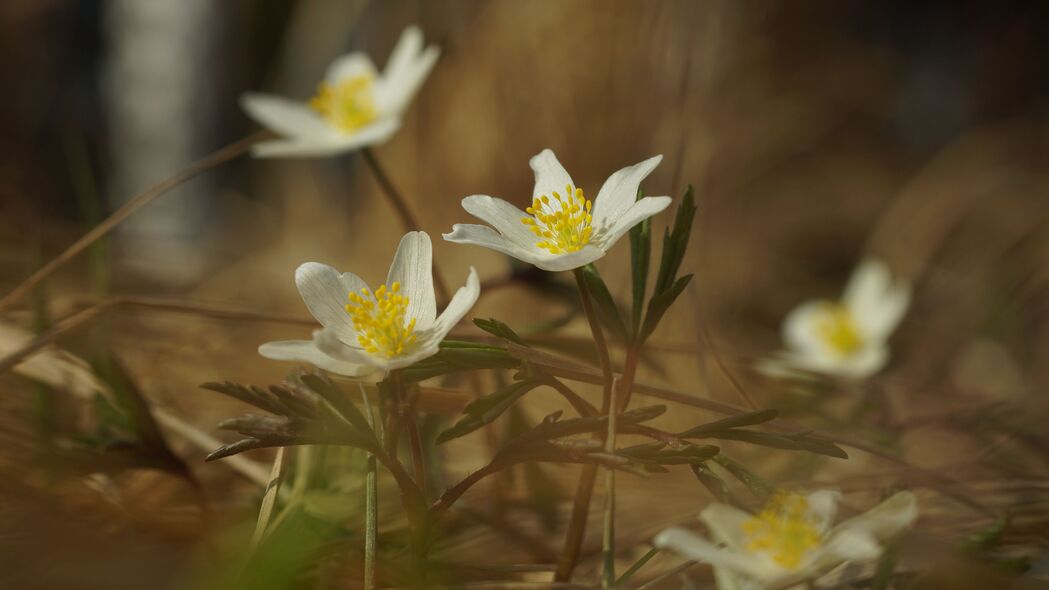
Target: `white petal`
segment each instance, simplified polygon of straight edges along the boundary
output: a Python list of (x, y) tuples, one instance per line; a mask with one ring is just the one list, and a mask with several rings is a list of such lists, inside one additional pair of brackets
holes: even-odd
[(340, 273), (334, 268), (324, 264), (313, 262), (302, 264), (296, 271), (295, 278), (298, 290), (313, 317), (324, 327), (335, 331), (341, 341), (351, 346), (356, 344), (356, 332), (352, 324), (351, 318), (345, 307), (348, 303), (349, 292), (358, 292), (367, 286), (364, 281), (352, 273)]
[(406, 70), (392, 77), (386, 77), (383, 81), (384, 100), (388, 102), (387, 108), (389, 112), (399, 114), (407, 108), (433, 69), (440, 55), (440, 50), (435, 46), (430, 46), (412, 62)]
[(876, 307), (882, 296), (891, 284), (891, 275), (889, 269), (885, 263), (876, 259), (864, 259), (855, 269), (850, 278), (843, 295), (843, 301), (845, 305), (855, 312), (864, 311)]
[(908, 284), (893, 286), (890, 270), (884, 262), (874, 259), (866, 259), (856, 268), (846, 288), (843, 298), (844, 303), (852, 313), (863, 332), (873, 339), (887, 339), (903, 317), (909, 305), (910, 297), (910, 288)]
[(540, 269), (553, 272), (572, 270), (589, 264), (603, 257), (606, 252), (602, 249), (589, 244), (578, 251), (562, 254), (553, 254), (543, 251), (534, 256), (530, 262)]
[(657, 547), (672, 550), (691, 560), (703, 562), (739, 573), (745, 576), (768, 582), (784, 576), (782, 570), (770, 567), (766, 562), (734, 551), (717, 547), (706, 539), (682, 528), (673, 527), (660, 532), (654, 539), (653, 544)]
[(335, 84), (347, 79), (362, 76), (369, 76), (374, 79), (377, 78), (377, 71), (372, 61), (368, 55), (362, 52), (354, 52), (341, 56), (334, 60), (327, 70), (325, 80), (330, 84)]
[(278, 140), (262, 142), (253, 146), (252, 154), (257, 157), (271, 158), (276, 157), (326, 157), (358, 149), (362, 147), (384, 143), (399, 129), (401, 122), (398, 117), (386, 117), (378, 120), (352, 134), (341, 134), (324, 138), (304, 137), (286, 140)]
[(708, 527), (717, 540), (724, 543), (732, 550), (742, 553), (746, 552), (747, 542), (743, 524), (752, 518), (752, 515), (732, 506), (725, 504), (715, 503), (707, 506), (700, 514), (700, 518)]
[(865, 532), (880, 542), (884, 542), (898, 534), (911, 525), (917, 519), (918, 513), (917, 499), (914, 494), (908, 491), (903, 491), (897, 493), (865, 513), (841, 523), (831, 531), (831, 537), (844, 531), (856, 531)]
[(809, 514), (818, 521), (817, 527), (821, 533), (829, 529), (835, 518), (837, 511), (837, 505), (842, 493), (835, 490), (820, 490), (807, 495), (806, 499), (809, 509)]
[(809, 357), (820, 357), (830, 355), (827, 345), (819, 330), (819, 326), (831, 320), (828, 311), (833, 308), (834, 303), (826, 300), (818, 300), (804, 303), (791, 311), (784, 320), (782, 337), (788, 348), (799, 355)]
[(389, 57), (383, 72), (383, 77), (386, 81), (398, 78), (409, 70), (423, 46), (423, 35), (421, 29), (417, 26), (413, 25), (404, 29)]
[(607, 225), (611, 226), (635, 204), (640, 183), (646, 177), (658, 166), (662, 159), (662, 155), (658, 155), (631, 166), (621, 169), (611, 175), (602, 186), (593, 204), (593, 218), (596, 225), (601, 226)]
[(540, 241), (521, 220), (531, 217), (528, 214), (506, 201), (486, 195), (474, 195), (463, 198), (462, 206), (467, 212), (492, 226), (506, 239), (523, 248), (533, 249), (535, 243)]
[[(644, 220), (661, 212), (671, 204), (671, 198), (666, 196), (646, 197), (635, 203), (622, 215), (615, 219), (610, 228), (606, 229), (604, 234), (600, 235), (600, 247), (607, 251), (626, 233), (633, 227)], [(594, 223), (597, 224), (596, 216)]]
[(330, 372), (350, 377), (359, 377), (375, 372), (376, 368), (368, 365), (350, 363), (332, 358), (318, 349), (313, 341), (276, 341), (261, 345), (258, 350), (261, 356), (274, 360), (304, 362), (308, 363)]
[(534, 256), (534, 252), (524, 248), (507, 240), (507, 239), (490, 227), (472, 224), (454, 224), (451, 232), (443, 234), (443, 238), (449, 242), (482, 246), (505, 254), (523, 261), (532, 263)]
[(338, 138), (337, 132), (327, 124), (319, 114), (304, 103), (273, 95), (254, 93), (246, 93), (239, 98), (241, 105), (247, 115), (266, 128), (281, 135), (292, 137), (311, 137), (318, 141)]
[(885, 292), (877, 308), (873, 309), (865, 315), (857, 317), (857, 322), (867, 331), (871, 338), (884, 341), (888, 339), (905, 315), (910, 303), (911, 292), (909, 284), (899, 284)]
[(391, 359), (381, 358), (377, 358), (377, 362), (381, 363), (382, 368), (387, 371), (403, 368), (414, 364), (437, 353), (440, 349), (436, 343), (425, 342), (421, 344), (406, 355)]
[(405, 319), (416, 319), (416, 328), (423, 331), (433, 322), (436, 315), (436, 303), (432, 271), (432, 246), (430, 238), (425, 232), (418, 231), (405, 234), (400, 241), (387, 277), (387, 286), (399, 281), (402, 294), (408, 297), (408, 306)]
[(554, 191), (565, 197), (566, 186), (570, 186), (574, 191), (575, 185), (568, 173), (558, 160), (552, 150), (546, 148), (530, 159), (529, 164), (535, 174), (535, 186), (533, 192), (533, 199), (545, 195), (551, 198)]
[(457, 290), (448, 304), (436, 321), (428, 337), (439, 343), (447, 334), (463, 317), (472, 307), (476, 302), (480, 293), (480, 283), (475, 269), (471, 266), (465, 285)]

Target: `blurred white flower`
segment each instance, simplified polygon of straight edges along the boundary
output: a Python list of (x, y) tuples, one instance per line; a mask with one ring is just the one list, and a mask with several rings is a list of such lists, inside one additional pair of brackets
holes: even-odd
[(636, 198), (639, 185), (660, 163), (662, 156), (658, 155), (632, 166), (617, 171), (608, 178), (592, 202), (586, 198), (550, 149), (545, 149), (529, 161), (536, 178), (531, 205), (524, 212), (504, 200), (485, 195), (469, 196), (463, 199), (462, 206), (466, 211), (490, 225), (456, 224), (444, 238), (452, 242), (479, 245), (501, 252), (547, 271), (571, 270), (586, 265), (602, 257), (633, 226), (665, 209), (671, 202), (670, 196)]
[(434, 66), (441, 51), (435, 46), (423, 47), (423, 37), (419, 27), (411, 26), (403, 32), (389, 59), (384, 72), (380, 76), (369, 56), (356, 51), (336, 59), (329, 67), (324, 81), (319, 85), (317, 95), (306, 103), (266, 94), (248, 93), (242, 96), (241, 103), (247, 114), (259, 123), (282, 137), (276, 140), (261, 142), (253, 147), (253, 155), (260, 157), (322, 157), (385, 142), (400, 128), (402, 115)]
[(389, 271), (386, 283), (371, 291), (362, 279), (351, 273), (342, 273), (327, 265), (309, 261), (296, 270), (296, 284), (305, 303), (322, 328), (314, 332), (312, 341), (282, 341), (263, 344), (259, 349), (261, 355), (270, 359), (309, 362), (322, 369), (345, 376), (358, 377), (405, 367), (436, 353), (440, 342), (471, 308), (479, 296), (480, 286), (476, 271), (471, 267), (465, 286), (457, 291), (441, 315), (437, 317), (432, 272), (432, 246), (429, 236), (423, 232), (410, 232), (402, 238)]
[(814, 579), (845, 562), (864, 562), (877, 559), (882, 554), (882, 544), (907, 528), (916, 520), (918, 513), (916, 497), (910, 492), (899, 492), (864, 514), (832, 526), (840, 493), (833, 491), (819, 491), (807, 495), (785, 494), (775, 497), (761, 513), (752, 515), (726, 504), (713, 504), (704, 509), (700, 517), (712, 534), (713, 541), (681, 528), (670, 528), (659, 533), (653, 541), (657, 547), (670, 549), (690, 559), (712, 564), (720, 590), (759, 590), (765, 588), (785, 588), (809, 579)]
[(862, 262), (852, 274), (841, 301), (820, 300), (807, 302), (794, 309), (784, 320), (783, 336), (787, 349), (778, 359), (763, 364), (760, 368), (770, 374), (781, 372), (791, 367), (850, 378), (862, 378), (872, 375), (884, 367), (889, 358), (888, 339), (905, 314), (910, 302), (910, 284), (903, 282), (893, 283), (889, 268), (879, 260), (868, 259)]

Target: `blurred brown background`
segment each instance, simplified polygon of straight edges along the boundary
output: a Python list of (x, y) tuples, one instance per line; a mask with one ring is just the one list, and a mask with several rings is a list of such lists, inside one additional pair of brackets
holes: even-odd
[[(789, 394), (789, 386), (755, 376), (751, 362), (779, 348), (780, 318), (801, 300), (837, 294), (858, 258), (878, 255), (916, 286), (913, 307), (894, 341), (893, 363), (873, 385), (891, 443), (914, 465), (966, 478), (985, 506), (1016, 507), (1023, 545), (1046, 540), (1044, 493), (998, 489), (1006, 466), (1017, 480), (1045, 482), (1044, 396), (1049, 378), (1049, 152), (1046, 101), (1049, 96), (1049, 5), (1039, 2), (951, 3), (658, 1), (368, 1), (182, 2), (5, 0), (0, 7), (0, 278), (8, 290), (127, 198), (212, 150), (254, 130), (235, 103), (241, 91), (264, 90), (307, 99), (331, 58), (349, 50), (367, 50), (381, 67), (403, 26), (416, 22), (444, 54), (410, 110), (403, 130), (375, 151), (434, 237), (467, 218), (458, 199), (481, 192), (524, 205), (532, 188), (528, 157), (550, 146), (588, 195), (614, 170), (660, 152), (665, 161), (645, 183), (646, 193), (679, 196), (694, 184), (699, 208), (686, 267), (697, 277), (656, 340), (668, 349), (658, 368), (644, 368), (640, 379), (735, 403), (740, 399), (716, 361), (720, 359), (759, 403), (772, 404)], [(357, 154), (324, 160), (266, 161), (241, 158), (176, 190), (137, 215), (102, 249), (80, 259), (45, 285), (46, 315), (60, 319), (86, 297), (128, 294), (175, 298), (306, 317), (291, 277), (299, 262), (316, 260), (380, 280), (402, 231)], [(159, 475), (138, 473), (93, 496), (76, 483), (22, 478), (23, 461), (12, 457), (0, 482), (19, 482), (11, 504), (43, 532), (70, 524), (41, 519), (58, 506), (77, 517), (67, 540), (83, 587), (135, 588), (164, 570), (172, 587), (201, 540), (191, 494)], [(244, 410), (197, 388), (200, 382), (225, 379), (261, 383), (279, 380), (291, 366), (262, 360), (254, 350), (264, 340), (304, 337), (309, 327), (122, 308), (101, 318), (107, 339), (151, 402), (212, 436), (217, 420)], [(640, 543), (661, 527), (689, 519), (708, 499), (686, 473), (659, 483), (622, 482), (622, 546)], [(222, 465), (201, 463), (202, 448), (181, 441), (176, 444), (224, 522), (251, 521), (257, 488)], [(484, 295), (474, 313), (524, 327), (565, 313), (565, 307), (524, 288), (503, 288)], [(449, 284), (460, 284), (471, 264), (490, 282), (510, 276), (511, 263), (496, 252), (435, 241), (435, 253)], [(32, 436), (33, 399), (22, 380), (5, 377), (0, 421), (16, 450)], [(949, 536), (994, 520), (931, 494), (930, 531)], [(598, 264), (615, 293), (626, 296), (628, 249), (623, 245)], [(861, 453), (820, 480), (848, 488), (851, 476), (888, 469)], [(477, 465), (487, 450), (465, 443), (453, 452), (463, 471)], [(83, 329), (59, 344), (90, 358), (92, 341)], [(3, 321), (31, 330), (34, 316), (27, 305)], [(99, 518), (113, 551), (86, 552), (98, 530)], [(0, 560), (44, 547), (38, 543), (0, 550)], [(559, 405), (537, 397), (529, 408), (534, 418)], [(683, 427), (703, 416), (689, 410), (666, 419)], [(575, 470), (553, 471), (567, 498)], [(146, 554), (143, 562), (125, 558), (120, 542)], [(480, 532), (463, 550), (477, 550), (489, 538)], [(28, 524), (14, 525), (9, 536), (29, 537)], [(565, 333), (586, 333), (577, 319)], [(656, 236), (670, 215), (655, 219)], [(265, 473), (267, 454), (253, 458)]]

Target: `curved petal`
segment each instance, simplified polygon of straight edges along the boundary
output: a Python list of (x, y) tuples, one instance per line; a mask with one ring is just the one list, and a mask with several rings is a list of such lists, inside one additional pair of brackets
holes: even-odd
[(430, 238), (425, 232), (416, 231), (405, 234), (400, 241), (387, 277), (387, 286), (399, 281), (402, 294), (408, 297), (408, 307), (406, 311), (406, 319), (416, 319), (418, 329), (424, 329), (434, 322), (436, 315), (436, 302), (433, 282), (432, 265), (432, 246)]
[(304, 302), (315, 319), (324, 327), (334, 331), (342, 342), (349, 345), (356, 343), (356, 333), (350, 317), (345, 308), (348, 302), (348, 293), (362, 290), (367, 284), (357, 276), (351, 273), (340, 273), (331, 266), (314, 262), (308, 262), (299, 266), (295, 274), (296, 285)]
[(830, 319), (827, 311), (835, 304), (826, 300), (818, 300), (804, 303), (790, 311), (784, 320), (782, 337), (787, 347), (793, 351), (803, 356), (816, 357), (825, 357), (830, 356), (830, 352), (819, 332), (819, 326)]
[(458, 289), (434, 324), (428, 338), (439, 343), (447, 334), (463, 317), (472, 307), (476, 302), (480, 293), (480, 283), (475, 269), (471, 266), (465, 285)]
[(504, 238), (521, 247), (532, 249), (539, 239), (529, 230), (529, 226), (522, 223), (522, 219), (531, 218), (528, 214), (506, 201), (486, 195), (472, 195), (462, 199), (462, 206), (467, 212), (495, 228)]
[(261, 356), (274, 360), (304, 362), (312, 364), (322, 369), (333, 373), (350, 377), (360, 377), (374, 372), (376, 368), (370, 365), (350, 363), (332, 358), (318, 349), (314, 341), (276, 341), (262, 344), (258, 350)]
[(753, 517), (750, 514), (727, 504), (714, 503), (707, 506), (700, 514), (700, 518), (708, 527), (717, 540), (726, 544), (731, 550), (741, 553), (746, 553), (747, 539), (742, 525)]
[(635, 204), (640, 183), (646, 177), (658, 166), (662, 159), (662, 155), (657, 155), (634, 165), (619, 170), (611, 175), (602, 186), (593, 204), (593, 217), (595, 224), (599, 226), (606, 225), (611, 226)]
[(737, 552), (717, 547), (708, 540), (685, 529), (674, 527), (660, 532), (652, 542), (657, 547), (672, 550), (691, 560), (703, 562), (741, 574), (748, 577), (768, 582), (775, 580), (783, 576), (783, 572), (777, 568), (772, 568), (765, 562)]
[(313, 138), (320, 142), (337, 139), (339, 135), (333, 128), (329, 126), (319, 114), (304, 103), (273, 95), (258, 93), (245, 93), (240, 98), (241, 107), (247, 115), (264, 127), (281, 135), (298, 138)]
[(604, 250), (592, 245), (587, 245), (578, 251), (562, 254), (551, 254), (544, 252), (539, 252), (532, 257), (531, 263), (542, 270), (553, 272), (572, 270), (584, 266), (601, 258), (606, 254)]
[(884, 262), (876, 259), (866, 259), (859, 264), (849, 281), (842, 300), (855, 317), (857, 322), (867, 335), (876, 339), (887, 339), (903, 317), (909, 305), (910, 297), (910, 286), (905, 283), (893, 287), (890, 269)]
[(871, 310), (862, 316), (857, 314), (857, 322), (867, 331), (871, 338), (886, 341), (899, 324), (905, 315), (910, 303), (911, 291), (909, 284), (898, 284), (884, 293), (877, 308)]
[(839, 524), (830, 533), (832, 537), (846, 531), (854, 531), (865, 532), (878, 541), (883, 542), (893, 537), (912, 525), (918, 516), (917, 498), (912, 492), (903, 491), (895, 494), (867, 512)]
[(599, 236), (601, 248), (607, 251), (626, 233), (633, 227), (644, 220), (665, 210), (671, 203), (671, 198), (666, 196), (646, 197), (636, 202), (619, 217), (614, 219), (609, 219), (613, 224)]
[(362, 76), (369, 76), (373, 79), (377, 79), (377, 71), (370, 57), (366, 54), (362, 52), (353, 52), (336, 58), (330, 65), (327, 70), (325, 76), (325, 81), (334, 85), (345, 79)]
[(423, 34), (420, 28), (414, 24), (404, 29), (389, 57), (383, 71), (383, 78), (387, 80), (398, 78), (409, 70), (423, 46)]
[(381, 363), (381, 369), (388, 371), (406, 367), (414, 364), (429, 357), (435, 355), (439, 350), (437, 343), (425, 342), (408, 354), (390, 359), (375, 359)]
[(380, 144), (388, 140), (400, 127), (400, 119), (395, 117), (386, 117), (378, 120), (352, 134), (341, 134), (324, 138), (304, 137), (287, 140), (279, 140), (262, 142), (252, 147), (252, 154), (257, 157), (271, 158), (276, 157), (325, 157), (335, 155), (367, 146)]
[(454, 224), (451, 233), (443, 234), (443, 238), (447, 241), (455, 243), (476, 245), (491, 249), (529, 263), (533, 263), (535, 252), (523, 248), (511, 242), (493, 229), (487, 226), (471, 224)]
[(856, 379), (862, 379), (878, 372), (885, 367), (889, 359), (889, 348), (881, 342), (877, 342), (862, 348), (839, 364), (836, 372), (843, 376)]
[(817, 522), (817, 528), (822, 533), (828, 530), (833, 522), (837, 512), (837, 505), (841, 497), (841, 493), (835, 490), (820, 490), (806, 495), (806, 500), (809, 509), (809, 513)]
[(535, 184), (533, 192), (533, 199), (545, 195), (552, 197), (552, 192), (557, 192), (563, 195), (567, 186), (571, 186), (574, 191), (575, 184), (552, 150), (546, 148), (530, 159), (529, 164), (535, 175)]
[(383, 98), (388, 104), (387, 108), (388, 112), (399, 114), (405, 111), (435, 66), (440, 56), (440, 50), (435, 46), (430, 46), (419, 55), (404, 71), (392, 76), (385, 76), (383, 80)]

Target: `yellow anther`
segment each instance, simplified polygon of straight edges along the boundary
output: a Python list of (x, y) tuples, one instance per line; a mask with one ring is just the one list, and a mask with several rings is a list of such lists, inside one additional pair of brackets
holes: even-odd
[(757, 552), (766, 553), (778, 564), (784, 568), (793, 570), (801, 566), (804, 559), (809, 552), (823, 543), (823, 536), (819, 529), (805, 497), (793, 494), (781, 494), (774, 497), (763, 511), (741, 524), (741, 528), (748, 538), (747, 550)]
[(406, 321), (405, 315), (409, 304), (409, 298), (400, 293), (401, 286), (398, 281), (387, 286), (383, 285), (376, 289), (373, 297), (367, 288), (361, 289), (363, 296), (351, 291), (348, 297), (351, 303), (345, 306), (357, 333), (358, 344), (367, 352), (391, 358), (410, 352), (418, 340), (415, 331), (416, 319), (412, 318)]
[(521, 218), (521, 223), (529, 227), (533, 234), (544, 239), (536, 242), (536, 246), (546, 250), (553, 254), (562, 254), (578, 251), (588, 244), (593, 234), (591, 210), (592, 202), (586, 199), (583, 190), (566, 185), (564, 195), (556, 191), (551, 191), (552, 199), (545, 194), (534, 198), (531, 206), (525, 209), (532, 217)]
[(843, 305), (835, 303), (826, 304), (826, 316), (821, 318), (817, 328), (820, 335), (832, 351), (841, 357), (848, 357), (857, 352), (863, 346), (863, 340), (852, 313)]
[(374, 103), (373, 88), (373, 76), (365, 74), (345, 79), (335, 84), (324, 82), (319, 85), (317, 95), (309, 101), (309, 106), (316, 111), (331, 125), (346, 133), (353, 133), (377, 119), (377, 111)]

